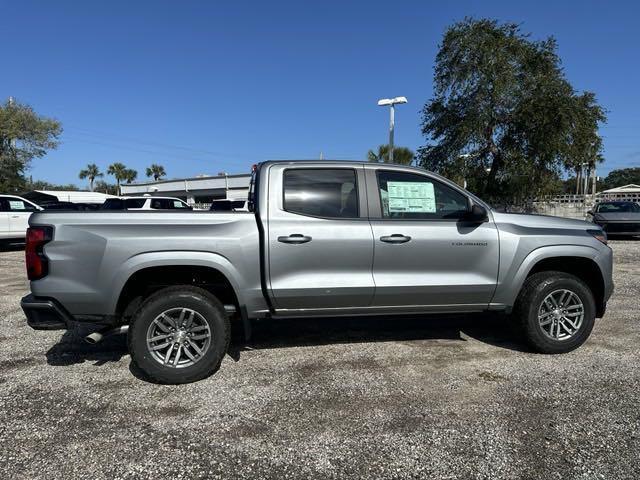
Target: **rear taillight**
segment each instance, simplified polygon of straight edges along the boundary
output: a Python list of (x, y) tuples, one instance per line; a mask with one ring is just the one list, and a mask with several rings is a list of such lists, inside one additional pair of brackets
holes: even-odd
[(44, 253), (43, 248), (45, 244), (52, 240), (53, 236), (53, 228), (48, 226), (38, 226), (27, 228), (25, 255), (26, 262), (27, 274), (29, 280), (37, 280), (47, 275), (48, 271), (48, 260)]

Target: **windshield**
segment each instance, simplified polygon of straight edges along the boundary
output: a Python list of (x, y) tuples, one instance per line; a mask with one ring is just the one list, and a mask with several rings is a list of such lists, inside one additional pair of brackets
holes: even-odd
[(599, 213), (621, 213), (640, 212), (640, 205), (632, 202), (619, 202), (615, 203), (611, 202), (612, 203), (603, 203), (599, 204), (597, 211)]

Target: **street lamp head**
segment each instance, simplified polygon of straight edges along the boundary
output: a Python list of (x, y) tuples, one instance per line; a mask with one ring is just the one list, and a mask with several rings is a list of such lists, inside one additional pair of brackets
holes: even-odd
[(380, 99), (378, 102), (378, 106), (388, 106), (398, 104), (408, 103), (406, 97), (394, 97), (396, 98), (386, 99)]

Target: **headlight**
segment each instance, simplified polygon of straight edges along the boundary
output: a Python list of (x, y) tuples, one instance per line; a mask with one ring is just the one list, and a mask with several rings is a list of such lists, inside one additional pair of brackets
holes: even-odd
[(599, 241), (604, 244), (607, 245), (608, 242), (606, 232), (600, 229), (596, 230), (594, 229), (592, 230), (588, 230), (586, 231)]

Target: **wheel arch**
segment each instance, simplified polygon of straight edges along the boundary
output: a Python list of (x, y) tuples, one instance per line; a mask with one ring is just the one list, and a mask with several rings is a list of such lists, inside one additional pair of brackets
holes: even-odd
[(559, 271), (576, 276), (586, 284), (593, 293), (596, 306), (596, 316), (601, 317), (604, 313), (605, 305), (605, 285), (603, 273), (597, 261), (598, 251), (590, 247), (580, 246), (565, 246), (558, 246), (542, 247), (531, 252), (522, 262), (510, 282), (503, 282), (503, 284), (510, 284), (504, 302), (512, 308), (527, 278), (534, 274), (545, 271)]
[(239, 313), (243, 311), (244, 299), (240, 290), (241, 279), (238, 272), (228, 260), (223, 256), (206, 252), (155, 252), (138, 255), (131, 258), (121, 266), (114, 281), (114, 294), (111, 299), (110, 309), (116, 316), (121, 317), (131, 314), (132, 304), (136, 298), (145, 298), (161, 288), (182, 284), (199, 286), (209, 291), (217, 296), (223, 304), (233, 304)]

